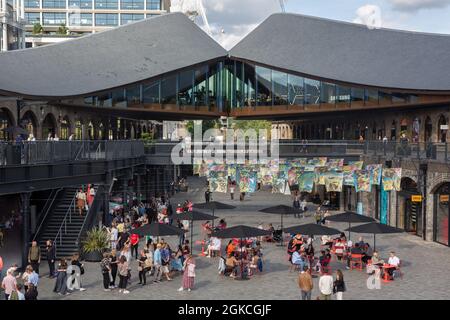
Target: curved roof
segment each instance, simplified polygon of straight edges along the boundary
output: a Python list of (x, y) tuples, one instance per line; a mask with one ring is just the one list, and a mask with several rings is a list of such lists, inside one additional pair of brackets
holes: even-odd
[(450, 90), (450, 36), (383, 29), (369, 30), (367, 26), (295, 14), (278, 13), (272, 15), (241, 41), (230, 52), (231, 56), (256, 62), (278, 68), (326, 79), (356, 84), (379, 87), (418, 90), (431, 90), (435, 91)]
[(108, 89), (147, 79), (168, 72), (206, 61), (226, 56), (227, 52), (223, 48), (183, 14), (175, 13), (151, 18), (99, 33), (59, 43), (36, 48), (0, 53), (0, 91), (28, 96), (53, 97), (74, 96)]

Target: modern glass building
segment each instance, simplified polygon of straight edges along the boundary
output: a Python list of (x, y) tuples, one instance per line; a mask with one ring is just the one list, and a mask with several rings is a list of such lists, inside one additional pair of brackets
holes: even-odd
[(0, 0), (0, 51), (6, 51), (11, 50), (20, 49), (25, 47), (24, 29), (25, 19), (24, 20), (23, 1), (11, 0)]
[[(27, 37), (27, 46), (37, 46), (63, 40), (57, 29), (64, 25), (67, 29), (67, 35), (72, 37), (90, 33), (98, 32), (132, 22), (160, 15), (169, 12), (170, 6), (170, 0), (24, 0), (25, 14)], [(38, 24), (40, 28), (36, 27)]]

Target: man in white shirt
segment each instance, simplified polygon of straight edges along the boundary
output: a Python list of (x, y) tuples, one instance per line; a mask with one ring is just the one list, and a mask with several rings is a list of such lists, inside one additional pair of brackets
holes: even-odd
[(331, 298), (333, 291), (333, 277), (327, 273), (323, 273), (319, 280), (320, 299), (323, 300), (331, 300)]
[(391, 268), (387, 269), (387, 271), (392, 278), (394, 278), (394, 271), (397, 270), (397, 269), (400, 264), (400, 259), (394, 254), (396, 253), (392, 251), (391, 253), (390, 251), (390, 256), (388, 260), (388, 264), (394, 266), (395, 266), (395, 268)]

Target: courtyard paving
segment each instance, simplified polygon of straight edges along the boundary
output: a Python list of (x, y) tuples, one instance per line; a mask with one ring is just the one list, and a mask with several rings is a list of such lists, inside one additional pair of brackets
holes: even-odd
[[(300, 293), (296, 281), (298, 273), (289, 271), (289, 264), (286, 260), (286, 250), (273, 244), (263, 244), (264, 260), (264, 272), (256, 275), (248, 281), (238, 281), (218, 275), (218, 258), (196, 257), (197, 265), (195, 289), (191, 292), (178, 292), (181, 282), (181, 275), (175, 276), (173, 281), (169, 282), (164, 280), (159, 284), (151, 283), (143, 287), (138, 285), (137, 262), (133, 261), (132, 282), (129, 295), (120, 294), (117, 289), (110, 292), (103, 292), (100, 268), (98, 263), (85, 263), (86, 273), (83, 277), (84, 292), (75, 292), (68, 296), (60, 296), (52, 292), (55, 281), (44, 276), (40, 279), (38, 300), (70, 300), (74, 299), (87, 300), (116, 300), (187, 299), (203, 300), (216, 299), (270, 299), (300, 300)], [(346, 270), (342, 263), (333, 261), (332, 270), (342, 269), (347, 287), (344, 299), (412, 299), (450, 299), (450, 248), (434, 243), (426, 242), (415, 236), (407, 234), (400, 235), (377, 235), (377, 248), (383, 258), (387, 259), (389, 251), (394, 250), (403, 261), (403, 278), (387, 284), (382, 283), (381, 289), (368, 289), (366, 283), (368, 276), (363, 272)], [(278, 204), (292, 204), (289, 196), (260, 191), (246, 198), (244, 202), (230, 200), (229, 194), (214, 194), (212, 199), (237, 206), (236, 210), (226, 210), (216, 211), (216, 215), (227, 220), (228, 226), (243, 224), (256, 227), (261, 221), (265, 224), (272, 223), (276, 228), (280, 222), (280, 216), (257, 212), (262, 208)], [(189, 198), (195, 202), (204, 202), (204, 180), (197, 178), (189, 178), (190, 191), (186, 193), (178, 193), (171, 200), (174, 205)], [(284, 218), (284, 225), (289, 226), (313, 222), (313, 217), (295, 218), (291, 216)], [(318, 295), (318, 278), (314, 278), (313, 299)], [(333, 223), (329, 226), (342, 230), (346, 228), (347, 224)], [(194, 240), (200, 230), (199, 223), (195, 224)], [(47, 272), (46, 263), (42, 262), (43, 275)], [(167, 241), (175, 244), (177, 240), (166, 237)], [(367, 235), (367, 241), (371, 243), (372, 237)], [(352, 234), (354, 240), (360, 235)]]

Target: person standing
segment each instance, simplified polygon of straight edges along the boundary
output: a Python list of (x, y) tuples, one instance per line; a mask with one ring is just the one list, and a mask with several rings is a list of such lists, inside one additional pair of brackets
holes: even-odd
[(120, 280), (119, 285), (119, 293), (127, 294), (130, 292), (126, 289), (128, 281), (129, 266), (126, 257), (122, 255), (119, 260), (118, 267), (119, 276)]
[(25, 300), (37, 300), (38, 293), (36, 288), (35, 288), (33, 284), (30, 284), (30, 285), (26, 291), (24, 297), (25, 295)]
[(7, 270), (7, 275), (3, 278), (2, 283), (2, 287), (4, 290), (5, 300), (9, 300), (9, 297), (11, 294), (16, 288), (17, 284), (16, 279), (13, 275), (14, 270), (11, 268)]
[(131, 255), (132, 257), (134, 253), (134, 255), (136, 260), (138, 259), (138, 251), (139, 239), (139, 235), (134, 233), (133, 232), (130, 236), (131, 251)]
[[(82, 274), (83, 276), (85, 272), (84, 268), (84, 264), (80, 262), (80, 258), (78, 253), (74, 253), (71, 260), (71, 265), (79, 267), (80, 273), (78, 286), (79, 284), (79, 287), (73, 289), (77, 289), (80, 291), (85, 291), (86, 289), (82, 287)], [(76, 274), (76, 270), (72, 271), (72, 275)], [(75, 280), (71, 282), (73, 284)]]
[(205, 202), (208, 203), (210, 202), (210, 199), (211, 193), (209, 188), (209, 186), (205, 192)]
[(86, 193), (82, 190), (84, 189), (80, 188), (76, 195), (77, 203), (77, 207), (79, 211), (80, 216), (82, 216), (84, 209), (85, 211), (86, 201)]
[(38, 274), (39, 274), (39, 267), (41, 259), (41, 254), (40, 247), (38, 246), (36, 241), (33, 241), (31, 246), (29, 250), (28, 257), (28, 263), (31, 264), (32, 267), (34, 271)]
[(230, 186), (230, 190), (231, 200), (234, 200), (234, 196), (236, 184), (237, 183), (233, 180), (232, 182), (231, 180)]
[(9, 297), (9, 300), (25, 300), (25, 296), (22, 292), (22, 284), (18, 283), (16, 286), (16, 288), (11, 294)]
[(104, 291), (106, 292), (111, 291), (110, 284), (110, 275), (111, 269), (110, 265), (109, 254), (105, 252), (103, 255), (103, 258), (100, 264), (103, 280)]
[(300, 196), (298, 191), (295, 191), (294, 196), (293, 206), (297, 211), (298, 212), (294, 214), (294, 217), (298, 216), (299, 218), (300, 216)]
[(49, 268), (49, 278), (54, 278), (55, 276), (55, 268), (56, 252), (55, 248), (53, 244), (52, 240), (47, 240), (46, 245), (46, 255)]
[(183, 268), (184, 269), (182, 281), (182, 287), (179, 288), (178, 291), (182, 291), (186, 289), (190, 292), (193, 288), (194, 287), (195, 273), (195, 266), (196, 268), (195, 262), (192, 256), (190, 254), (184, 263)]
[(53, 291), (59, 294), (60, 295), (67, 295), (71, 294), (67, 291), (67, 263), (65, 259), (61, 259), (57, 269), (57, 276), (55, 286)]
[(159, 283), (161, 279), (162, 274), (162, 262), (161, 251), (162, 245), (159, 243), (158, 243), (154, 252), (153, 262), (154, 266), (154, 271), (155, 277), (154, 281), (155, 283)]
[(146, 285), (146, 274), (148, 270), (147, 270), (146, 266), (146, 262), (147, 258), (145, 250), (141, 250), (140, 256), (138, 260), (138, 266), (139, 282), (142, 286)]
[(333, 293), (337, 294), (336, 295), (337, 300), (343, 300), (343, 292), (347, 291), (346, 290), (345, 281), (344, 283), (344, 278), (343, 274), (341, 270), (337, 270), (336, 273), (336, 280), (334, 281), (333, 288)]
[(333, 292), (334, 281), (332, 276), (325, 272), (323, 272), (321, 277), (320, 277), (319, 281), (320, 299), (323, 300), (331, 300), (331, 296)]
[(301, 292), (301, 296), (302, 300), (311, 300), (311, 294), (313, 287), (313, 280), (311, 274), (308, 272), (309, 270), (308, 266), (303, 266), (303, 269), (299, 275), (298, 280), (298, 284), (300, 288)]
[(115, 249), (113, 249), (110, 254), (109, 257), (109, 264), (111, 272), (111, 278), (110, 287), (111, 289), (116, 288), (116, 284), (115, 283), (117, 275), (118, 269), (118, 264), (117, 253)]

